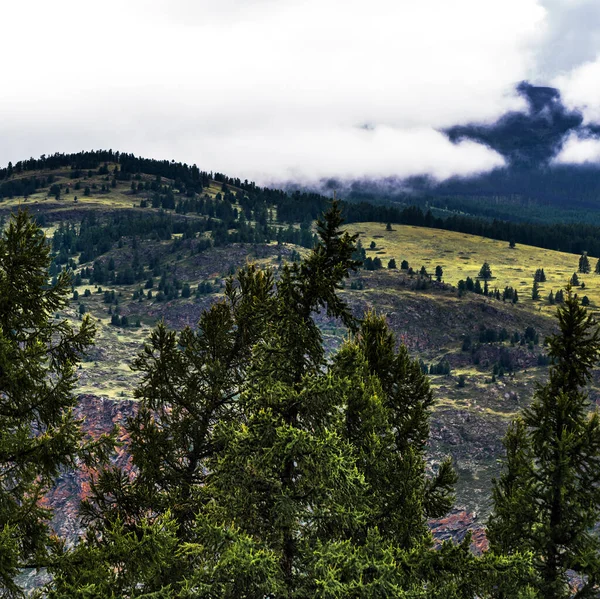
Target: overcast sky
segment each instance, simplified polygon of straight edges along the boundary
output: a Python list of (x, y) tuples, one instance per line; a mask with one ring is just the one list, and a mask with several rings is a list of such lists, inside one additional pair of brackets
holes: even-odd
[[(161, 159), (174, 159), (264, 183), (290, 180), (315, 181), (325, 177), (349, 178), (403, 176), (426, 173), (438, 178), (484, 171), (503, 164), (502, 156), (470, 140), (453, 146), (440, 130), (455, 124), (493, 121), (508, 110), (526, 109), (514, 86), (521, 81), (558, 86), (568, 106), (582, 111), (587, 122), (600, 122), (600, 4), (599, 0), (244, 0), (105, 0), (101, 3), (66, 0), (20, 0), (2, 5), (0, 104), (0, 164), (47, 153), (109, 148)], [(557, 161), (566, 162), (600, 161), (600, 142), (571, 135)]]

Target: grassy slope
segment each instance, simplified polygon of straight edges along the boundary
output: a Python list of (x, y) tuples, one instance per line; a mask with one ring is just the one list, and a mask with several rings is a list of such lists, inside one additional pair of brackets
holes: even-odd
[[(398, 265), (405, 258), (417, 272), (423, 264), (429, 273), (433, 274), (436, 266), (441, 265), (444, 271), (444, 281), (454, 285), (468, 276), (476, 278), (484, 261), (490, 264), (494, 278), (490, 283), (490, 289), (496, 287), (502, 290), (506, 286), (512, 286), (518, 290), (520, 302), (534, 310), (540, 310), (551, 315), (556, 309), (548, 304), (547, 297), (550, 291), (564, 288), (578, 267), (579, 256), (571, 254), (522, 245), (511, 250), (506, 243), (477, 236), (434, 229), (397, 225), (389, 232), (382, 223), (357, 223), (347, 227), (350, 232), (360, 232), (361, 243), (371, 257), (379, 256), (385, 266), (390, 258), (395, 258)], [(579, 291), (580, 295), (587, 295), (593, 308), (600, 306), (600, 275), (591, 274), (579, 276), (580, 281), (585, 281), (586, 289)], [(541, 301), (531, 301), (533, 276), (537, 268), (543, 268), (547, 278), (545, 283), (540, 284)], [(592, 272), (598, 259), (590, 257)], [(373, 251), (369, 249), (370, 241), (375, 241), (377, 246)]]

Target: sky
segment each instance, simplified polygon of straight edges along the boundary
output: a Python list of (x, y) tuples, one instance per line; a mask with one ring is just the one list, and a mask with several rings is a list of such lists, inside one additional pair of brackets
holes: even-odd
[[(506, 157), (477, 140), (463, 138), (453, 143), (444, 132), (454, 126), (476, 123), (489, 126), (510, 112), (531, 110), (516, 88), (522, 82), (557, 87), (568, 110), (582, 112), (584, 126), (600, 124), (600, 2), (594, 0), (276, 0), (104, 0), (101, 4), (68, 0), (22, 0), (3, 5), (2, 62), (0, 85), (0, 165), (43, 154), (107, 148), (149, 157), (195, 163), (203, 170), (221, 172), (267, 184), (292, 181), (309, 183), (331, 178), (354, 180), (427, 174), (438, 180), (483, 172), (506, 164)], [(558, 163), (600, 162), (600, 140), (586, 129), (569, 131), (554, 161)]]

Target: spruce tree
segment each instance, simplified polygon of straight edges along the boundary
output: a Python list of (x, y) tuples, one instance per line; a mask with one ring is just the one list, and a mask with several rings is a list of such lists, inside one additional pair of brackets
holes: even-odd
[(57, 276), (55, 285), (49, 285), (50, 247), (46, 242), (43, 233), (25, 211), (12, 216), (6, 229), (0, 236), (0, 596), (11, 597), (21, 594), (14, 578), (21, 568), (35, 568), (47, 564), (50, 511), (42, 506), (40, 500), (53, 483), (62, 468), (75, 466), (79, 457), (87, 454), (82, 445), (82, 432), (71, 410), (77, 402), (73, 392), (76, 382), (75, 369), (83, 351), (92, 343), (94, 328), (88, 317), (84, 316), (80, 327), (74, 330), (64, 319), (55, 319), (56, 312), (68, 306), (71, 284), (69, 275), (64, 270)]
[(479, 272), (478, 277), (478, 278), (485, 279), (491, 279), (492, 277), (492, 272), (490, 267), (488, 263), (484, 262)]
[(579, 260), (578, 272), (581, 273), (586, 274), (590, 272), (590, 268), (589, 259), (587, 255), (587, 252), (583, 252)]
[(559, 332), (548, 339), (551, 363), (548, 383), (538, 386), (532, 404), (510, 428), (505, 439), (506, 459), (502, 476), (493, 486), (494, 509), (487, 529), (493, 551), (507, 554), (520, 550), (532, 551), (537, 574), (536, 585), (542, 598), (553, 599), (568, 597), (570, 593), (567, 571), (571, 570), (582, 577), (584, 587), (577, 596), (596, 596), (600, 588), (600, 540), (591, 530), (600, 519), (600, 418), (592, 406), (585, 389), (591, 379), (592, 371), (600, 356), (600, 331), (595, 323), (568, 286), (564, 304), (557, 309)]

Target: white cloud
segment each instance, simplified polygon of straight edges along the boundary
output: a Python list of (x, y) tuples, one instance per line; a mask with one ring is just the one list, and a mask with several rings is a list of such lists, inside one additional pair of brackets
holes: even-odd
[[(535, 52), (546, 32), (546, 12), (536, 0), (483, 1), (479, 0), (382, 0), (337, 2), (333, 0), (127, 0), (106, 0), (101, 5), (71, 0), (23, 0), (3, 6), (5, 29), (0, 40), (0, 51), (5, 58), (0, 99), (0, 164), (43, 153), (104, 147), (197, 163), (203, 168), (268, 180), (295, 174), (312, 180), (321, 176), (400, 176), (428, 172), (440, 178), (488, 169), (502, 162), (498, 155), (477, 144), (450, 145), (436, 130), (461, 122), (491, 122), (504, 112), (524, 105), (513, 93), (515, 83), (528, 77), (534, 67)], [(358, 129), (368, 123), (372, 131)]]
[(565, 104), (571, 108), (582, 110), (586, 122), (593, 122), (600, 123), (600, 51), (595, 59), (579, 66), (568, 73), (555, 78), (554, 83), (561, 91)]
[(540, 0), (547, 11), (545, 33), (536, 54), (538, 63), (536, 69), (538, 77), (546, 81), (559, 75), (567, 73), (582, 64), (595, 58), (600, 47), (600, 5), (597, 0)]
[(565, 142), (561, 151), (554, 161), (555, 163), (566, 164), (576, 164), (595, 163), (600, 162), (600, 139), (586, 138), (579, 137), (575, 134), (571, 134)]

